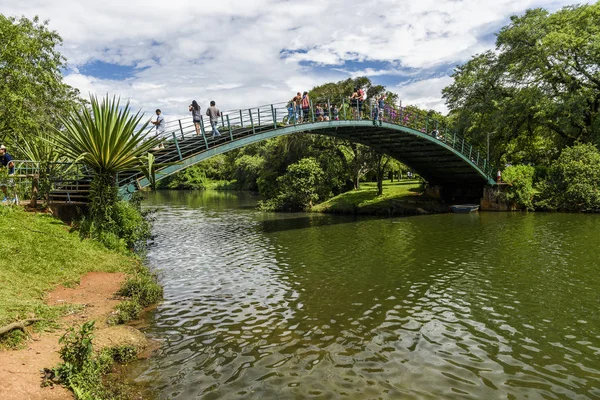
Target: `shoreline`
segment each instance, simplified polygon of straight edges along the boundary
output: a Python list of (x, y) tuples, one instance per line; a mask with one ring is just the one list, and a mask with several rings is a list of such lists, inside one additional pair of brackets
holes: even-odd
[[(141, 315), (158, 302), (156, 295), (162, 292), (148, 268), (134, 255), (123, 255), (107, 249), (95, 241), (80, 239), (76, 233), (71, 233), (68, 226), (55, 218), (14, 209), (4, 215), (5, 226), (0, 229), (0, 234), (12, 233), (7, 243), (0, 245), (15, 261), (15, 267), (0, 272), (0, 322), (0, 326), (7, 326), (14, 322), (31, 318), (41, 319), (23, 329), (16, 329), (0, 336), (0, 391), (3, 399), (63, 400), (77, 398), (72, 390), (55, 380), (53, 371), (61, 362), (59, 339), (73, 327), (77, 333), (84, 323), (95, 320), (92, 343), (94, 357), (99, 357), (103, 351), (126, 350), (129, 357), (126, 362), (139, 358), (147, 358), (148, 352), (154, 349), (141, 331), (127, 324), (141, 319)], [(112, 378), (110, 371), (121, 369), (117, 356), (109, 365), (109, 375), (89, 377), (100, 382), (108, 379), (110, 386), (117, 386), (132, 395), (136, 394), (136, 385), (116, 372)], [(79, 377), (87, 378), (83, 371)]]

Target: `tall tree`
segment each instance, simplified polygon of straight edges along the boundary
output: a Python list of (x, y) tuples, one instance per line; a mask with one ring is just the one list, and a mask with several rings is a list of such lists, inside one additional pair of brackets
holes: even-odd
[(57, 32), (49, 29), (47, 21), (40, 22), (37, 16), (32, 21), (24, 17), (18, 19), (0, 14), (0, 99), (0, 140), (17, 135), (26, 137), (36, 131), (49, 131), (50, 128), (60, 126), (57, 116), (71, 109), (77, 102), (78, 91), (63, 83), (62, 71), (66, 66), (66, 60), (57, 49), (63, 42)]
[(489, 136), (491, 141), (492, 157), (493, 161), (548, 163), (559, 154), (560, 149), (577, 141), (588, 141), (600, 143), (600, 68), (600, 3), (566, 7), (554, 14), (542, 9), (529, 10), (524, 15), (511, 17), (511, 23), (499, 31), (495, 52), (490, 51), (476, 56), (464, 65), (457, 67), (454, 73), (454, 82), (443, 90), (443, 95), (450, 109), (452, 118), (457, 128), (476, 143), (485, 143)]

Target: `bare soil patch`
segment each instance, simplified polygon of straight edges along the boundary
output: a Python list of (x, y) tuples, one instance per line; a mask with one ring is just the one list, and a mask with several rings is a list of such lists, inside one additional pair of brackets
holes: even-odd
[(83, 276), (79, 285), (73, 288), (68, 288), (60, 286), (48, 293), (46, 302), (50, 305), (69, 304), (77, 304), (85, 306), (81, 312), (61, 318), (61, 328), (54, 332), (31, 333), (31, 328), (28, 329), (32, 338), (26, 345), (26, 349), (0, 352), (0, 392), (3, 400), (53, 400), (74, 399), (73, 394), (68, 390), (59, 386), (41, 388), (41, 370), (45, 367), (52, 368), (60, 362), (58, 340), (67, 330), (71, 326), (94, 319), (98, 329), (104, 328), (106, 318), (120, 301), (114, 297), (125, 277), (123, 273), (90, 272)]

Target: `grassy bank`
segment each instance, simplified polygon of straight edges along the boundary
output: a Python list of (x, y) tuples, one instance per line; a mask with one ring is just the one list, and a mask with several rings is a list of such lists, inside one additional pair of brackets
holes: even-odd
[(78, 282), (82, 275), (90, 271), (123, 272), (132, 273), (140, 263), (132, 258), (108, 250), (100, 244), (91, 240), (82, 240), (77, 233), (70, 233), (68, 227), (51, 216), (27, 213), (18, 209), (0, 206), (0, 253), (3, 259), (3, 265), (0, 269), (0, 326), (18, 320), (29, 318), (43, 318), (47, 320), (37, 324), (39, 328), (45, 324), (49, 324), (74, 306), (51, 307), (44, 303), (45, 292), (60, 284), (68, 286)]
[(377, 196), (377, 184), (369, 182), (361, 184), (361, 189), (349, 191), (341, 194), (313, 207), (312, 212), (348, 214), (389, 215), (417, 215), (426, 212), (442, 212), (447, 208), (436, 201), (422, 194), (419, 181), (412, 181), (405, 180), (398, 182), (383, 181), (383, 192), (382, 196)]

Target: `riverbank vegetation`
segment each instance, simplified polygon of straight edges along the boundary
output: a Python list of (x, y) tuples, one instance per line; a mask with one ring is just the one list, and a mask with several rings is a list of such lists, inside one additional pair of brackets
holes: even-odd
[[(139, 267), (139, 260), (108, 250), (101, 244), (93, 240), (82, 240), (77, 233), (69, 231), (68, 227), (49, 215), (27, 213), (18, 209), (9, 207), (0, 207), (0, 216), (2, 220), (0, 227), (0, 253), (4, 255), (4, 267), (0, 269), (0, 327), (13, 322), (33, 318), (43, 319), (34, 324), (34, 330), (56, 327), (55, 321), (62, 315), (74, 311), (73, 305), (49, 306), (44, 301), (45, 293), (59, 284), (69, 286), (76, 284), (84, 273), (95, 271), (134, 273)], [(21, 330), (16, 330), (0, 338), (5, 348), (17, 346), (25, 336)]]

